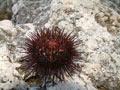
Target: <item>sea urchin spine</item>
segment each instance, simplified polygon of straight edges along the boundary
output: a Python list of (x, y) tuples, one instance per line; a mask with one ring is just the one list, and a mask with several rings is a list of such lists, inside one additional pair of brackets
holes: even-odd
[(75, 63), (74, 64), (75, 60), (79, 59), (79, 52), (76, 50), (78, 45), (78, 42), (76, 38), (76, 35), (72, 33), (72, 32), (68, 34), (63, 31), (65, 30), (62, 30), (56, 27), (56, 28), (51, 29), (53, 30), (45, 29), (37, 30), (30, 34), (29, 37), (30, 38), (26, 38), (25, 47), (24, 47), (26, 55), (22, 58), (22, 61), (26, 62), (26, 70), (30, 70), (31, 69), (34, 73), (42, 78), (45, 78), (45, 80), (49, 79), (54, 81), (56, 79), (61, 80), (65, 80), (65, 76), (70, 76), (71, 78), (73, 71), (74, 73), (77, 69), (77, 67)]

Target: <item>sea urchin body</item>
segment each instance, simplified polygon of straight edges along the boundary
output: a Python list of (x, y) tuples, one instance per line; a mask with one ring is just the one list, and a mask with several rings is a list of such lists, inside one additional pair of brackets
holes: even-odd
[(65, 80), (65, 76), (72, 76), (71, 74), (75, 71), (77, 70), (76, 64), (73, 62), (79, 58), (79, 53), (76, 49), (78, 45), (78, 40), (77, 42), (76, 35), (72, 33), (70, 33), (68, 34), (63, 31), (65, 30), (61, 30), (58, 28), (53, 28), (52, 30), (46, 29), (37, 30), (30, 34), (29, 38), (26, 38), (25, 47), (24, 47), (26, 55), (21, 59), (26, 62), (26, 70), (30, 70), (30, 69), (37, 75), (43, 78), (50, 79), (54, 81), (56, 79), (61, 80)]

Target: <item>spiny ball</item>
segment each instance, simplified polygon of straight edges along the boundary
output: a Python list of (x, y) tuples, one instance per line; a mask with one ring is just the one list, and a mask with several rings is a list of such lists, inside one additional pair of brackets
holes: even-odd
[(24, 48), (25, 52), (23, 53), (27, 54), (21, 59), (26, 63), (25, 68), (26, 66), (26, 70), (30, 70), (31, 68), (31, 73), (34, 73), (42, 78), (45, 78), (45, 80), (49, 79), (54, 81), (55, 80), (65, 80), (66, 75), (71, 77), (73, 72), (77, 71), (78, 70), (76, 65), (75, 62), (75, 61), (79, 59), (79, 53), (77, 50), (77, 48), (79, 44), (76, 37), (76, 34), (73, 34), (73, 32), (69, 33), (67, 33), (63, 30), (60, 29), (56, 27), (54, 28), (51, 29), (53, 30), (46, 29), (46, 28), (34, 31), (34, 32), (30, 34), (28, 38), (27, 37), (25, 43)]

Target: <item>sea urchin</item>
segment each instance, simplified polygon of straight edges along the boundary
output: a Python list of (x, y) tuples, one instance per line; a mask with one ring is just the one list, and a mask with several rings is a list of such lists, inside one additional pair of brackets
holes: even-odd
[(76, 50), (78, 45), (78, 42), (76, 38), (76, 35), (72, 33), (72, 32), (68, 34), (63, 30), (60, 29), (56, 27), (51, 30), (47, 29), (43, 29), (37, 30), (30, 34), (29, 37), (30, 38), (26, 38), (25, 47), (24, 45), (25, 53), (26, 55), (21, 60), (26, 62), (26, 70), (30, 70), (31, 68), (31, 72), (35, 72), (34, 73), (42, 78), (45, 78), (45, 80), (49, 80), (47, 79), (53, 80), (53, 81), (57, 79), (58, 80), (65, 80), (66, 75), (71, 77), (73, 72), (75, 72), (77, 69), (77, 67), (75, 63), (74, 63), (79, 57), (79, 52)]

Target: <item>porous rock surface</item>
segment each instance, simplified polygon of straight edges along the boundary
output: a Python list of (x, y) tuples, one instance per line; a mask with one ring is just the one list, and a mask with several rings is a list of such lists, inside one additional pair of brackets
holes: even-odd
[[(31, 84), (26, 83), (23, 79), (24, 75), (16, 69), (22, 65), (18, 62), (24, 53), (21, 53), (22, 49), (19, 47), (23, 46), (23, 45), (25, 38), (28, 34), (30, 32), (35, 30), (36, 25), (39, 26), (48, 28), (52, 28), (52, 26), (57, 26), (62, 29), (65, 29), (66, 32), (70, 32), (70, 31), (74, 30), (74, 33), (76, 33), (80, 43), (79, 50), (84, 53), (82, 55), (83, 59), (78, 61), (78, 66), (80, 67), (81, 71), (81, 72), (73, 75), (73, 80), (69, 79), (62, 83), (58, 82), (54, 87), (50, 86), (51, 87), (47, 87), (47, 90), (119, 90), (120, 88), (120, 16), (119, 11), (117, 11), (113, 8), (110, 7), (110, 4), (114, 5), (114, 7), (118, 10), (116, 5), (114, 3), (110, 2), (106, 3), (107, 2), (102, 2), (99, 0), (53, 0), (50, 2), (42, 2), (45, 0), (42, 0), (34, 2), (27, 0), (26, 1), (22, 0), (23, 1), (19, 1), (12, 7), (13, 13), (13, 19), (12, 19), (15, 24), (12, 23), (12, 21), (6, 20), (0, 21), (0, 89), (11, 90), (9, 89), (22, 90), (40, 90), (40, 87), (34, 82)], [(34, 11), (32, 15), (28, 13), (28, 12), (32, 12), (32, 9)], [(26, 10), (29, 10), (27, 13)], [(38, 2), (38, 7), (37, 5)]]

